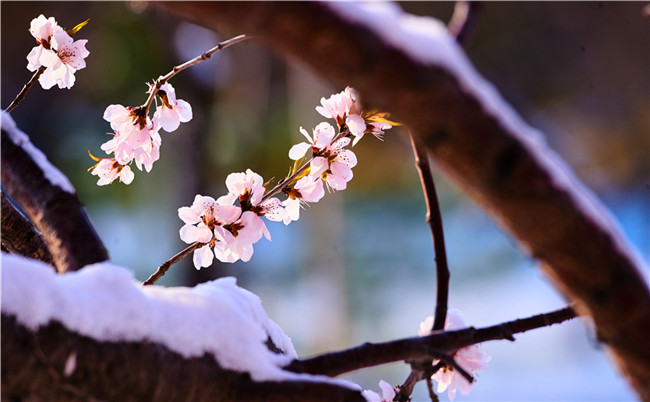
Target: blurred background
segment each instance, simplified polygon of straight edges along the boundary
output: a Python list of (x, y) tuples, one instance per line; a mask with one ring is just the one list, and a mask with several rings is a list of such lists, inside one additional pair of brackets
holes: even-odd
[[(137, 171), (133, 184), (99, 187), (86, 169), (93, 165), (87, 150), (98, 156), (111, 128), (101, 117), (108, 104), (139, 105), (146, 100), (146, 83), (227, 38), (164, 13), (146, 2), (1, 2), (2, 108), (6, 107), (31, 76), (25, 57), (36, 43), (28, 31), (30, 21), (41, 13), (68, 29), (89, 18), (91, 22), (74, 37), (88, 40), (87, 68), (76, 73), (77, 81), (71, 90), (33, 88), (12, 115), (19, 126), (73, 182), (114, 262), (133, 269), (138, 280), (144, 280), (164, 261), (185, 247), (178, 236), (177, 208), (191, 204), (195, 194), (218, 196), (225, 194), (225, 176), (250, 168), (267, 179), (284, 177), (289, 166), (288, 148), (302, 139), (298, 127), (311, 128), (323, 120), (314, 110), (321, 98), (340, 91), (304, 68), (273, 54), (253, 40), (236, 45), (171, 80), (179, 98), (190, 101), (195, 117), (172, 134), (163, 133), (161, 157), (150, 174)], [(240, 285), (259, 295), (269, 316), (287, 332), (301, 357), (369, 342), (416, 335), (420, 321), (433, 312), (435, 281), (433, 253), (420, 186), (405, 132), (398, 128), (389, 131), (383, 143), (369, 136), (353, 149), (360, 160), (347, 191), (330, 195), (303, 211), (301, 220), (290, 225), (268, 223), (273, 241), (260, 240), (250, 263), (217, 264), (197, 272), (188, 260), (174, 266), (159, 283), (166, 286), (188, 286), (225, 275), (236, 276)], [(643, 3), (485, 3), (467, 52), (477, 68), (531, 124), (546, 133), (549, 142), (612, 211), (647, 263), (650, 257), (650, 51), (649, 18), (643, 15)], [(450, 306), (462, 310), (469, 325), (489, 325), (562, 307), (565, 303), (530, 259), (520, 253), (512, 239), (507, 238), (478, 207), (436, 172), (451, 273)], [(590, 326), (576, 321), (519, 335), (516, 342), (491, 342), (483, 347), (494, 357), (469, 396), (458, 395), (457, 400), (634, 400), (634, 394), (609, 363)], [(377, 390), (380, 377), (396, 386), (409, 374), (405, 364), (392, 364), (346, 376), (366, 388)], [(449, 20), (454, 3), (400, 3), (408, 12)], [(422, 383), (415, 390), (414, 401), (428, 399)]]

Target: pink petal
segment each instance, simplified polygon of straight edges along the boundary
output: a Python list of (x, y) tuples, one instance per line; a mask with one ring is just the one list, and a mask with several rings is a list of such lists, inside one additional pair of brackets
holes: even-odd
[(309, 149), (311, 149), (311, 144), (305, 142), (301, 142), (301, 143), (295, 145), (290, 149), (289, 154), (290, 159), (294, 160), (298, 160), (302, 158)]

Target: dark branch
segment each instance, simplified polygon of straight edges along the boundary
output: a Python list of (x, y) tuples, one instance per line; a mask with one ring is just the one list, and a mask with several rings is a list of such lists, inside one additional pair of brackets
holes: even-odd
[(570, 306), (559, 310), (480, 329), (470, 328), (461, 330), (444, 332), (424, 337), (415, 337), (380, 343), (365, 343), (356, 347), (291, 362), (285, 369), (295, 372), (335, 376), (360, 369), (398, 361), (414, 361), (439, 358), (440, 352), (449, 353), (467, 346), (491, 340), (514, 340), (513, 335), (534, 329), (552, 325), (574, 318), (576, 314)]
[(201, 243), (194, 243), (180, 252), (175, 255), (171, 258), (160, 265), (155, 273), (150, 276), (147, 280), (143, 282), (143, 285), (152, 285), (163, 276), (164, 276), (171, 266), (184, 258), (192, 252), (205, 245)]
[(414, 137), (409, 133), (417, 168), (424, 194), (425, 202), (427, 206), (426, 220), (429, 225), (434, 244), (436, 273), (436, 305), (432, 330), (440, 330), (444, 328), (448, 305), (448, 294), (450, 274), (448, 267), (446, 252), (444, 241), (444, 236), (440, 206), (427, 154), (425, 148), (420, 144), (418, 139)]
[(40, 76), (42, 75), (46, 68), (45, 66), (40, 66), (28, 82), (23, 87), (17, 96), (5, 110), (8, 114), (10, 112), (17, 107), (20, 102), (24, 99), (26, 94), (31, 88)]
[[(32, 157), (33, 154), (39, 152), (26, 136), (16, 143), (6, 130), (12, 129), (2, 125), (1, 168), (2, 183), (10, 197), (22, 208), (41, 234), (52, 256), (53, 261), (60, 273), (79, 269), (86, 265), (107, 260), (108, 254), (97, 234), (92, 226), (84, 208), (77, 196), (52, 183), (46, 176), (45, 172)], [(30, 148), (32, 155), (25, 150)], [(3, 122), (8, 115), (3, 117)]]
[[(436, 303), (434, 311), (434, 320), (431, 330), (440, 330), (444, 328), (448, 306), (448, 296), (450, 276), (446, 254), (441, 212), (429, 161), (429, 157), (424, 144), (409, 131), (409, 135), (421, 184), (427, 207), (426, 219), (432, 235), (434, 246), (436, 269)], [(470, 33), (471, 28), (475, 25), (478, 3), (474, 2), (456, 1), (455, 9), (448, 27), (451, 33), (459, 43), (464, 43)], [(408, 400), (416, 383), (422, 380), (423, 373), (416, 370), (412, 370), (400, 389), (396, 397), (396, 401), (403, 402)], [(426, 375), (427, 381), (430, 382), (430, 376)]]
[[(140, 400), (173, 401), (183, 400), (200, 402), (261, 401), (365, 401), (359, 391), (330, 383), (305, 380), (256, 382), (248, 374), (221, 368), (212, 355), (206, 354), (200, 357), (186, 358), (169, 350), (164, 345), (148, 342), (100, 342), (73, 332), (57, 322), (51, 322), (33, 331), (23, 326), (13, 317), (2, 313), (2, 400), (51, 400), (84, 401), (100, 400), (109, 401), (136, 401)], [(65, 364), (71, 353), (76, 353), (76, 363), (74, 369), (66, 375), (64, 371)]]
[(30, 221), (19, 211), (14, 206), (4, 193), (0, 193), (1, 199), (1, 228), (2, 246), (6, 251), (42, 261), (54, 266), (52, 257), (40, 233), (34, 227)]

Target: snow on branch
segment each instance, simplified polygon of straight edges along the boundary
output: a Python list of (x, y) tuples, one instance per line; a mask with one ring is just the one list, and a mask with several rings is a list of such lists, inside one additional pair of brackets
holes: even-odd
[(82, 205), (75, 193), (74, 187), (63, 173), (50, 163), (44, 153), (34, 146), (27, 135), (17, 127), (10, 114), (2, 111), (2, 153), (1, 157), (2, 167), (2, 183), (8, 195), (19, 204), (40, 232), (51, 254), (56, 267), (61, 272), (75, 270), (89, 264), (106, 260), (108, 256), (107, 252), (92, 226)]
[[(163, 288), (155, 286), (140, 287), (130, 270), (107, 263), (94, 264), (75, 272), (59, 275), (43, 262), (3, 253), (2, 278), (3, 373), (3, 391), (20, 389), (21, 373), (38, 373), (49, 367), (60, 378), (69, 377), (69, 392), (97, 398), (118, 397), (110, 387), (115, 386), (130, 397), (143, 396), (155, 388), (162, 401), (189, 389), (204, 399), (218, 397), (226, 399), (259, 400), (271, 395), (275, 398), (318, 391), (330, 397), (362, 400), (359, 387), (346, 381), (290, 372), (283, 369), (297, 355), (290, 340), (277, 325), (267, 317), (257, 296), (237, 286), (234, 277), (223, 278), (191, 288)], [(28, 361), (29, 370), (23, 367), (25, 357), (35, 355), (38, 361)], [(103, 387), (93, 383), (92, 378), (105, 378)], [(32, 346), (24, 339), (31, 339), (25, 331), (33, 333), (35, 342)], [(272, 352), (266, 345), (267, 339), (271, 342), (278, 353)], [(168, 378), (168, 385), (162, 379), (173, 374), (180, 378)], [(111, 386), (111, 376), (120, 382)], [(18, 360), (11, 360), (9, 355), (20, 356)], [(213, 391), (212, 395), (207, 394), (201, 387)], [(21, 348), (34, 349), (20, 354)], [(160, 390), (167, 390), (173, 394), (166, 395)], [(213, 382), (222, 387), (216, 391)], [(215, 378), (205, 378), (210, 372)]]
[(610, 347), (618, 365), (643, 399), (650, 399), (650, 344), (646, 341), (650, 328), (650, 293), (646, 280), (647, 268), (625, 237), (612, 215), (547, 144), (540, 133), (526, 124), (490, 83), (483, 79), (443, 25), (432, 18), (407, 15), (396, 5), (388, 3), (298, 3), (164, 2), (159, 6), (205, 26), (230, 34), (246, 32), (292, 59), (305, 63), (324, 78), (339, 86), (352, 85), (370, 105), (388, 112), (397, 120), (405, 124), (425, 145), (439, 167), (489, 212), (500, 225), (517, 239), (522, 247), (535, 258), (565, 296), (576, 303), (576, 309), (590, 315), (595, 323), (598, 337)]

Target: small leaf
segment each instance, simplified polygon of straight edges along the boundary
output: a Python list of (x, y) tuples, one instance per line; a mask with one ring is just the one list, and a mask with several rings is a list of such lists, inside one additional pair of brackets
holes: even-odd
[(84, 27), (90, 20), (91, 19), (87, 19), (87, 20), (76, 25), (76, 26), (69, 30), (67, 30), (67, 33), (71, 36), (73, 35)]
[(88, 153), (91, 158), (95, 161), (100, 162), (101, 160), (101, 158), (98, 158), (91, 154), (90, 150), (88, 150)]
[(392, 121), (387, 119), (386, 117), (390, 114), (385, 112), (383, 113), (374, 113), (366, 117), (366, 120), (374, 122), (382, 122), (387, 123), (393, 126), (399, 126), (403, 125), (401, 123)]

